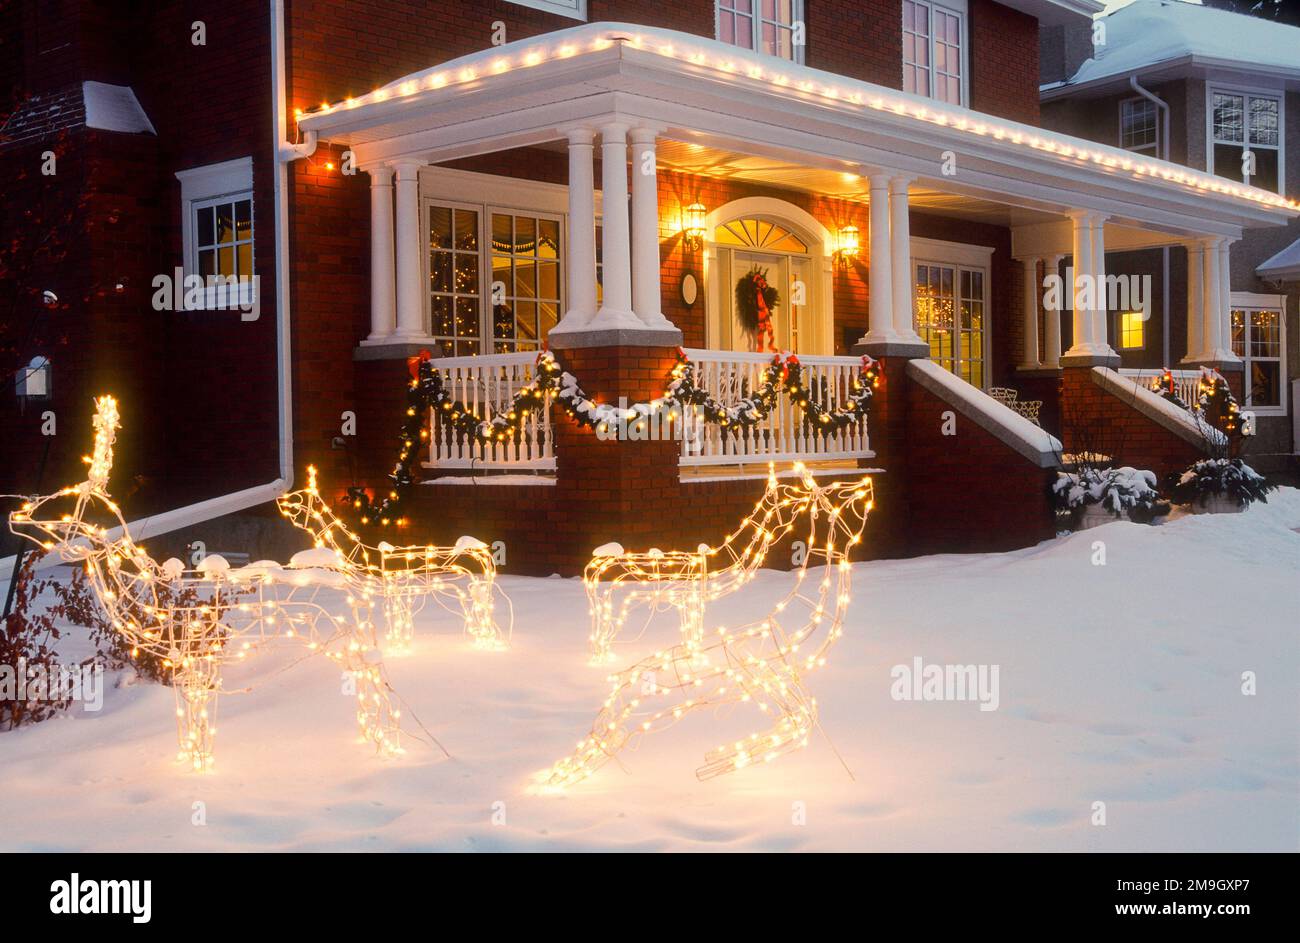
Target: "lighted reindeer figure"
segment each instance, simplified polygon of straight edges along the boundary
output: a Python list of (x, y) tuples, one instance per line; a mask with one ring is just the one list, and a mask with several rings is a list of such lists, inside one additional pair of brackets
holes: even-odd
[[(588, 735), (570, 755), (537, 777), (543, 788), (563, 788), (583, 780), (641, 735), (664, 729), (695, 710), (749, 702), (774, 720), (769, 728), (710, 751), (696, 774), (702, 781), (759, 762), (769, 762), (808, 743), (817, 719), (817, 703), (804, 684), (804, 673), (824, 665), (829, 648), (840, 636), (850, 600), (851, 568), (848, 557), (850, 548), (860, 542), (874, 492), (869, 478), (819, 487), (806, 470), (801, 484), (781, 486), (775, 499), (779, 514), (807, 520), (806, 554), (797, 569), (793, 588), (764, 619), (736, 628), (718, 627), (706, 644), (678, 643), (611, 677), (613, 688)], [(820, 561), (822, 574), (814, 591), (805, 590), (813, 561)]]
[[(115, 628), (132, 645), (133, 655), (147, 650), (172, 670), (181, 758), (198, 771), (211, 767), (217, 704), (225, 664), (244, 659), (265, 641), (289, 638), (338, 663), (354, 686), (361, 736), (384, 754), (400, 752), (399, 711), (393, 707), (369, 616), (370, 602), (362, 596), (348, 592), (344, 612), (331, 612), (318, 598), (323, 588), (348, 589), (343, 580), (331, 570), (291, 569), (269, 561), (234, 570), (218, 555), (209, 556), (193, 571), (174, 558), (160, 564), (133, 542), (120, 511), (107, 490), (118, 420), (117, 402), (107, 395), (96, 400), (95, 441), (87, 481), (52, 495), (31, 499), (9, 517), (12, 531), (58, 553), (64, 561), (84, 563), (92, 589)], [(72, 499), (72, 510), (55, 520), (47, 506), (60, 499)], [(99, 513), (118, 525), (113, 532), (89, 519)]]
[(489, 547), (473, 537), (461, 537), (453, 547), (419, 546), (395, 547), (383, 541), (376, 548), (365, 545), (320, 495), (315, 466), (309, 466), (307, 487), (278, 498), (281, 515), (312, 536), (315, 549), (327, 551), (319, 562), (344, 574), (357, 591), (378, 598), (383, 606), (388, 644), (403, 648), (413, 637), (414, 619), (431, 598), (462, 617), (465, 630), (478, 647), (501, 648), (507, 644), (509, 629), (503, 633), (495, 620), (496, 565)]
[[(596, 549), (583, 574), (591, 621), (590, 644), (593, 664), (607, 662), (613, 658), (612, 647), (636, 607), (649, 607), (647, 621), (658, 611), (674, 607), (678, 612), (683, 643), (697, 647), (703, 643), (703, 607), (744, 587), (756, 576), (772, 547), (791, 532), (797, 520), (781, 502), (783, 493), (770, 463), (765, 492), (748, 517), (716, 547), (701, 543), (695, 552), (651, 550), (632, 554), (614, 542)], [(802, 478), (807, 471), (801, 462), (795, 464), (795, 473)]]

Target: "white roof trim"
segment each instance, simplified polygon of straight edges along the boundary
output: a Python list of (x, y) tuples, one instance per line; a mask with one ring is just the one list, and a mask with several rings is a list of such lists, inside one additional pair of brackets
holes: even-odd
[(1300, 280), (1300, 239), (1298, 239), (1262, 263), (1255, 270), (1257, 275), (1262, 278), (1274, 281)]
[[(1277, 224), (1300, 212), (1300, 203), (1176, 164), (813, 69), (688, 34), (624, 24), (590, 24), (496, 47), (403, 77), (367, 95), (301, 116), (298, 127), (352, 147), (362, 164), (423, 152), (436, 161), (557, 139), (557, 125), (618, 114), (667, 126), (671, 136), (757, 153), (771, 150), (862, 173), (873, 167), (911, 174), (944, 190), (1039, 207), (1089, 209), (1178, 232), (1235, 235), (1229, 228)], [(963, 173), (947, 178), (938, 173), (935, 155), (951, 148)]]

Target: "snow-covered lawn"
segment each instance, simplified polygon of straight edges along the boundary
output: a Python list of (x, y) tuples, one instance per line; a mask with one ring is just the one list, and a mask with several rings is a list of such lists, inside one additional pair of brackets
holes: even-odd
[[(176, 764), (171, 691), (155, 684), (111, 685), (99, 714), (79, 713), (0, 736), (0, 848), (7, 850), (452, 849), (1298, 850), (1300, 832), (1300, 490), (1287, 489), (1243, 515), (1182, 517), (1154, 527), (1117, 523), (1010, 554), (932, 557), (857, 565), (850, 621), (826, 668), (809, 676), (825, 729), (804, 752), (701, 784), (693, 777), (706, 749), (759, 727), (752, 711), (691, 715), (561, 796), (531, 794), (530, 776), (566, 753), (587, 729), (608, 688), (602, 671), (586, 664), (586, 602), (579, 580), (503, 578), (516, 610), (513, 647), (499, 654), (475, 651), (441, 610), (426, 610), (414, 653), (388, 661), (393, 686), (454, 757), (416, 742), (398, 761), (381, 761), (355, 741), (351, 707), (334, 672), (320, 659), (291, 665), (298, 653), (267, 654), (230, 675), (228, 687), (255, 686), (251, 693), (222, 697), (215, 773), (195, 776)], [(894, 701), (890, 669), (919, 657), (927, 664), (998, 665), (999, 708), (982, 712), (977, 702)], [(707, 624), (739, 624), (781, 594), (789, 576), (764, 571), (745, 598), (716, 603)], [(624, 646), (628, 662), (674, 639), (673, 625), (664, 619)], [(1257, 694), (1242, 694), (1243, 672), (1255, 672)], [(207, 825), (193, 825), (195, 802), (204, 803)], [(1105, 826), (1090, 824), (1098, 802), (1105, 804)], [(1095, 541), (1104, 541), (1106, 564), (1094, 565)]]

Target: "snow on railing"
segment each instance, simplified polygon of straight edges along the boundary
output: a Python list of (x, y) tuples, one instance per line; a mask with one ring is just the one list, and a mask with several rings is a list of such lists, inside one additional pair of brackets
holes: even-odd
[[(729, 465), (755, 462), (870, 458), (875, 454), (870, 449), (866, 419), (829, 434), (815, 430), (803, 421), (802, 411), (782, 392), (770, 414), (757, 425), (732, 435), (714, 424), (688, 422), (682, 439), (681, 466)], [(723, 403), (732, 404), (762, 386), (765, 371), (772, 361), (772, 354), (699, 349), (686, 349), (686, 354), (695, 365), (697, 384)], [(859, 357), (799, 355), (804, 384), (831, 409), (844, 405), (862, 364)]]
[[(1192, 408), (1198, 401), (1201, 372), (1199, 368), (1188, 370), (1170, 370), (1174, 382), (1175, 392), (1182, 401)], [(1119, 368), (1118, 373), (1122, 376), (1135, 380), (1150, 389), (1154, 381), (1163, 375), (1163, 368)]]
[[(521, 425), (518, 436), (511, 440), (484, 443), (472, 440), (439, 421), (436, 409), (431, 411), (430, 451), (425, 467), (473, 469), (511, 468), (520, 469), (555, 469), (554, 443), (549, 410), (534, 410)], [(509, 407), (515, 392), (534, 378), (537, 352), (526, 351), (515, 353), (439, 358), (432, 361), (434, 367), (442, 371), (453, 399), (462, 402), (486, 421)]]
[[(1199, 448), (1210, 446), (1226, 446), (1227, 440), (1224, 434), (1196, 413), (1179, 407), (1150, 389), (1148, 384), (1130, 376), (1126, 376), (1112, 369), (1098, 366), (1092, 369), (1093, 382), (1182, 439)], [(1197, 403), (1195, 396), (1189, 405)]]

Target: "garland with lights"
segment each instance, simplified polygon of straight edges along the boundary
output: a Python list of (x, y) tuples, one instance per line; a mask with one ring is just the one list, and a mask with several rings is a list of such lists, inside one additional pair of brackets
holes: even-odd
[(1190, 406), (1178, 395), (1175, 380), (1170, 369), (1166, 367), (1159, 376), (1152, 381), (1151, 389), (1163, 398), (1182, 409), (1189, 410)]
[(1222, 431), (1230, 437), (1242, 428), (1239, 405), (1232, 393), (1229, 383), (1218, 371), (1203, 367), (1198, 387), (1198, 411), (1208, 419), (1212, 424), (1221, 425)]
[(529, 414), (545, 407), (547, 395), (553, 395), (571, 420), (584, 428), (605, 429), (622, 421), (642, 419), (664, 409), (694, 407), (705, 419), (732, 434), (758, 425), (773, 411), (779, 391), (784, 390), (802, 410), (804, 425), (828, 435), (866, 418), (873, 392), (879, 382), (881, 362), (864, 355), (844, 404), (829, 408), (822, 400), (829, 397), (824, 385), (819, 397), (804, 383), (802, 366), (794, 354), (775, 354), (757, 391), (728, 406), (698, 385), (694, 364), (680, 347), (664, 396), (649, 402), (637, 403), (624, 409), (591, 400), (573, 375), (563, 370), (552, 352), (544, 350), (537, 356), (535, 378), (516, 392), (507, 408), (485, 419), (462, 401), (454, 398), (428, 350), (408, 359), (409, 381), (398, 459), (389, 477), (393, 484), (386, 496), (376, 501), (360, 485), (348, 489), (348, 497), (363, 523), (406, 524), (399, 510), (413, 481), (412, 468), (418, 444), (428, 440), (430, 433), (424, 423), (425, 410), (437, 410), (442, 424), (465, 438), (484, 444), (514, 440)]

